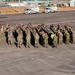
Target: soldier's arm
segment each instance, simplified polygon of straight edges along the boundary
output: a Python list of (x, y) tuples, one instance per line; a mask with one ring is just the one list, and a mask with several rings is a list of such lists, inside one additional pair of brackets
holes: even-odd
[(33, 32), (33, 31), (30, 27), (29, 29), (32, 34)]

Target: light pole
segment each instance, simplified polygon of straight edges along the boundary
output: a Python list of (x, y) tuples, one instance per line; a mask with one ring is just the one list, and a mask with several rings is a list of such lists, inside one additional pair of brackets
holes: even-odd
[(18, 11), (20, 14), (20, 0), (18, 1), (19, 3)]

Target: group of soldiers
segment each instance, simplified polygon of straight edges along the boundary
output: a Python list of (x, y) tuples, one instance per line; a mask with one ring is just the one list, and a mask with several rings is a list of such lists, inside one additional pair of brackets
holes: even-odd
[(52, 25), (49, 26), (51, 27), (47, 27), (47, 25), (43, 24), (39, 24), (33, 25), (30, 23), (27, 25), (25, 25), (21, 23), (20, 25), (17, 24), (13, 27), (11, 27), (8, 23), (4, 28), (1, 24), (0, 27), (0, 45), (2, 43), (3, 35), (4, 33), (5, 35), (4, 36), (6, 37), (6, 41), (8, 45), (11, 45), (15, 42), (18, 48), (21, 48), (23, 44), (27, 47), (25, 48), (30, 48), (31, 44), (36, 48), (39, 48), (39, 45), (41, 45), (46, 48), (49, 46), (47, 45), (51, 45), (54, 49), (55, 46), (57, 49), (58, 45), (62, 45), (60, 44), (64, 43), (68, 45), (70, 43), (75, 44), (75, 31), (70, 25), (66, 24), (65, 25), (59, 24), (57, 26), (52, 24)]

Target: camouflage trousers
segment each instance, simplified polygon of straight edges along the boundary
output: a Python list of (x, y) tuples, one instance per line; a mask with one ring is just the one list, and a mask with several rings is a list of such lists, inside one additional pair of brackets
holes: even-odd
[(35, 47), (38, 47), (39, 45), (39, 39), (35, 39)]
[(10, 45), (11, 43), (11, 46), (13, 42), (12, 38), (8, 38), (8, 44)]
[(44, 47), (48, 47), (48, 39), (44, 39)]
[(21, 46), (23, 42), (23, 39), (22, 38), (18, 38), (17, 40), (18, 44), (18, 47), (22, 47)]
[(59, 38), (59, 42), (58, 40), (59, 44), (62, 44), (63, 40)]
[(68, 44), (69, 44), (70, 40), (71, 39), (67, 39), (67, 37), (65, 43)]
[(30, 47), (30, 39), (28, 38), (26, 38), (26, 47)]
[(75, 44), (75, 38), (73, 38), (73, 44)]
[(58, 45), (58, 41), (57, 40), (53, 40), (53, 44), (56, 48)]

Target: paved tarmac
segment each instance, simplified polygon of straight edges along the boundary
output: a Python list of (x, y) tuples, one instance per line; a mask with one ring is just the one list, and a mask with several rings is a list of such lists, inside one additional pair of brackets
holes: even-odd
[(52, 48), (49, 44), (48, 48), (44, 48), (41, 46), (38, 48), (34, 48), (32, 45), (31, 48), (27, 49), (29, 48), (25, 48), (23, 45), (21, 49), (16, 47), (14, 44), (11, 46), (10, 46), (6, 44), (5, 44), (1, 46), (0, 47), (0, 75), (75, 75), (75, 44), (71, 44), (67, 45), (64, 44), (57, 47), (59, 48)]
[(26, 14), (18, 15), (6, 15), (8, 16), (4, 15), (5, 16), (1, 15), (0, 18), (0, 23), (3, 23), (1, 24), (6, 25), (8, 23), (11, 25), (15, 25), (16, 23), (19, 24), (21, 23), (26, 24), (30, 23), (34, 24), (39, 23), (43, 23), (47, 25), (53, 24), (64, 23), (68, 23), (75, 27), (74, 25), (75, 21), (75, 11), (71, 11), (67, 12), (59, 12), (46, 14), (42, 13), (44, 14), (36, 14), (24, 15)]
[[(25, 48), (24, 44), (22, 47), (23, 48), (17, 48), (14, 44), (11, 46), (9, 46), (5, 41), (5, 37), (3, 43), (0, 47), (0, 75), (75, 75), (75, 44), (71, 44), (67, 45), (63, 43), (63, 45), (59, 45), (58, 48), (52, 48), (49, 44), (48, 48), (43, 48), (40, 44), (40, 47), (38, 48), (34, 48), (31, 44), (31, 48)], [(19, 23), (24, 22), (22, 23), (27, 24), (31, 22), (33, 24), (40, 23), (44, 23), (48, 25), (49, 26), (51, 24), (58, 24), (60, 21), (63, 25), (65, 23), (69, 23), (74, 29), (75, 27), (75, 13), (74, 11), (72, 12), (61, 12), (45, 14), (23, 15), (25, 14), (21, 15), (12, 15), (4, 16), (0, 16), (0, 20), (1, 24), (6, 25), (6, 23), (8, 23), (13, 26), (14, 25), (16, 24), (14, 23)]]

